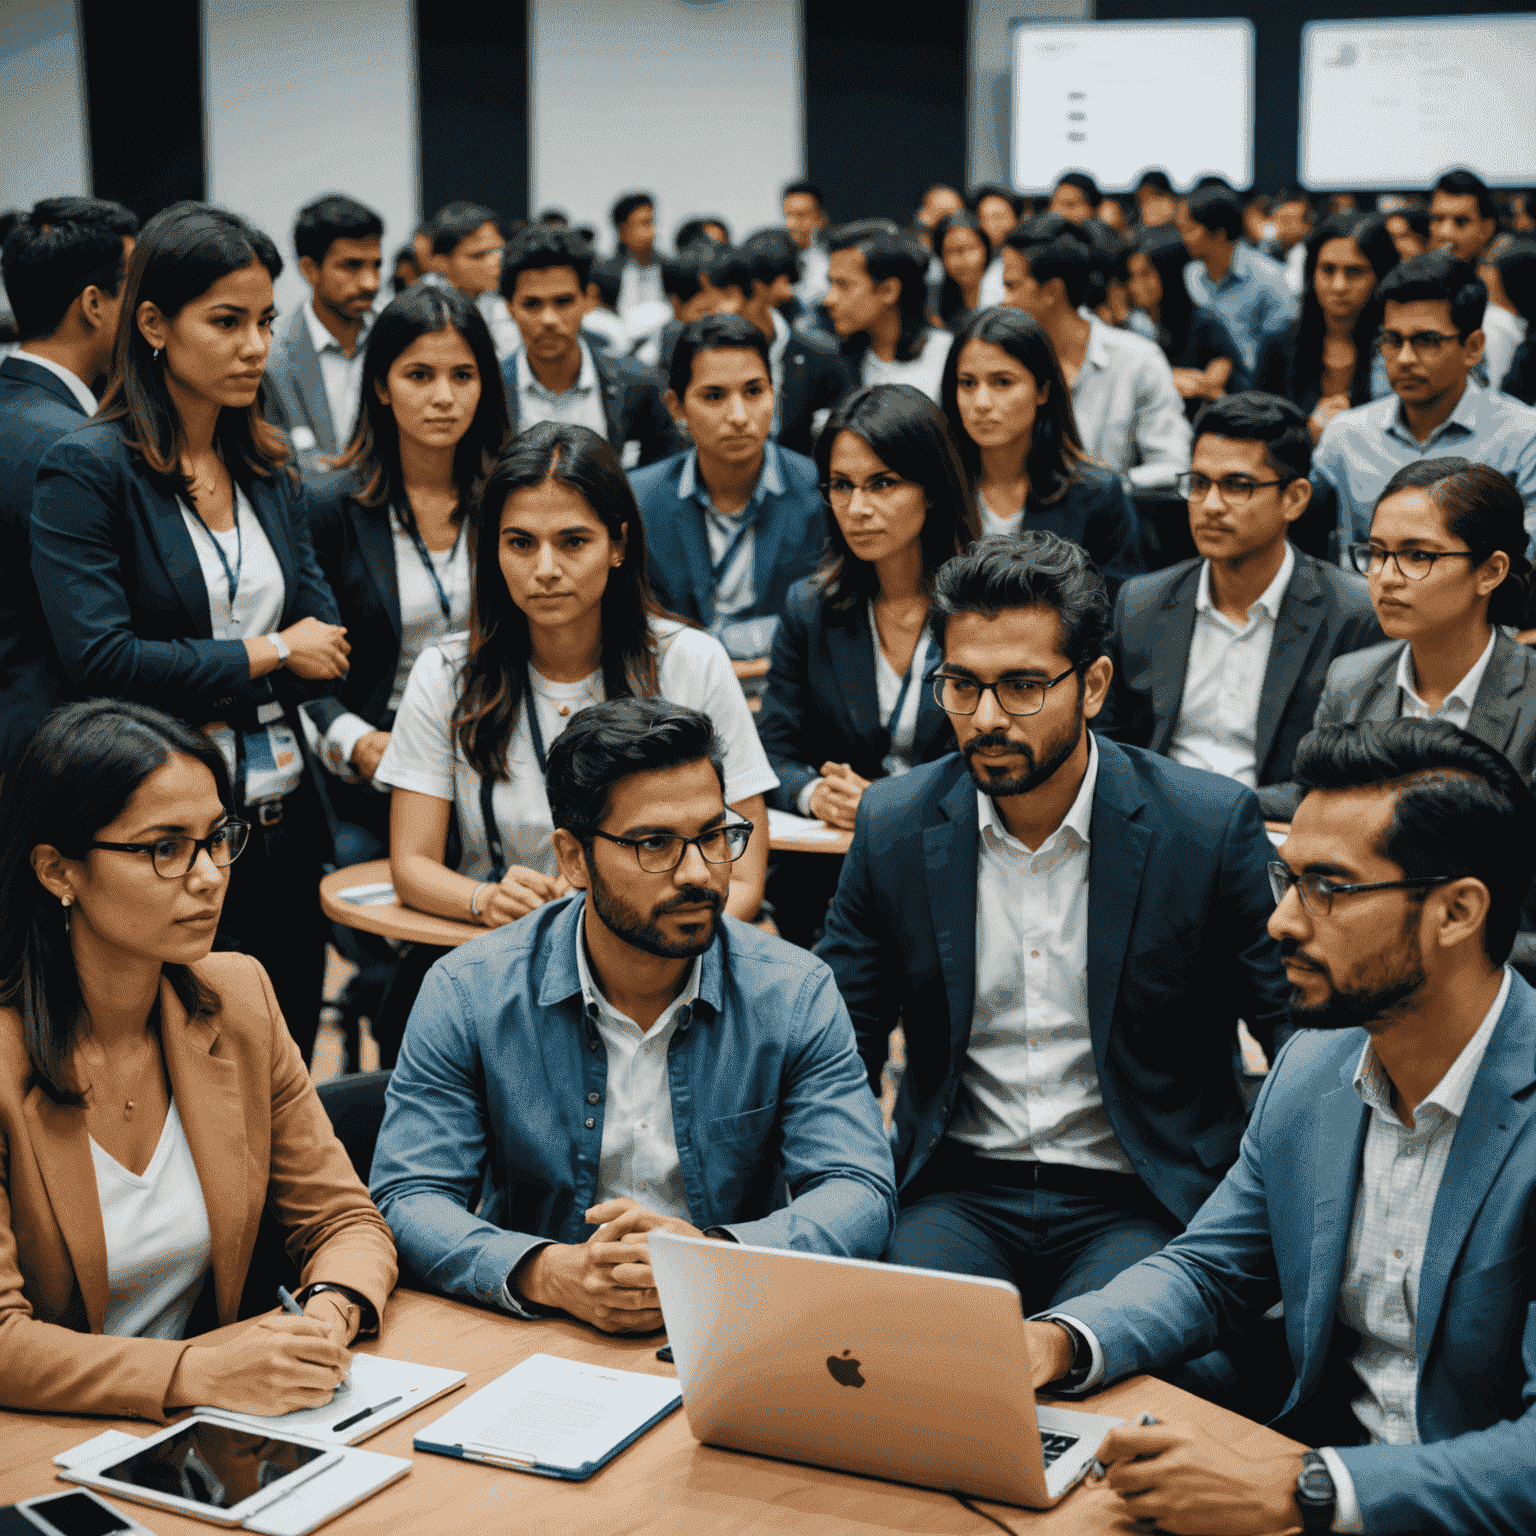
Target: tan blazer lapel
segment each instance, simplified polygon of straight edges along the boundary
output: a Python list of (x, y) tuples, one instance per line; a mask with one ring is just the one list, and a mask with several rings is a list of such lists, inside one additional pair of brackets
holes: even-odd
[(24, 1111), (30, 1124), (33, 1150), (84, 1304), (90, 1333), (102, 1333), (109, 1290), (105, 1236), (84, 1110), (57, 1105), (34, 1085), (24, 1101)]
[(247, 1197), (245, 1120), (236, 1061), (213, 1054), (219, 1035), (216, 1019), (189, 1019), (168, 981), (162, 981), (160, 998), (163, 1050), (171, 1088), (204, 1196), (209, 1226), (217, 1308), (221, 1323), (233, 1321), (240, 1301), (250, 1250), (254, 1242), (254, 1220)]

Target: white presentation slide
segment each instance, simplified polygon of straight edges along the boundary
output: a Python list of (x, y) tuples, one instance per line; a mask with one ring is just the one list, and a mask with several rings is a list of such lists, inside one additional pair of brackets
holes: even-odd
[(1536, 15), (1484, 15), (1389, 21), (1310, 22), (1303, 30), (1299, 171), (1304, 186), (1318, 191), (1355, 188), (1426, 189), (1445, 169), (1472, 168), (1490, 185), (1528, 186), (1536, 175), (1536, 107), (1531, 94), (1536, 56)]
[(1162, 168), (1180, 190), (1206, 175), (1219, 175), (1241, 188), (1252, 180), (1254, 31), (1248, 20), (1144, 23), (1015, 23), (1012, 39), (1012, 179), (1017, 191), (1035, 193), (1049, 190), (1065, 171), (1088, 171), (1106, 192), (1128, 192), (1147, 169)]

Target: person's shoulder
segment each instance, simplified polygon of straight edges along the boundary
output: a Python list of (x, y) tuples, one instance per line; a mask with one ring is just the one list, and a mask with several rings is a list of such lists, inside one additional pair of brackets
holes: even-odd
[(1085, 458), (1074, 464), (1063, 502), (1089, 510), (1119, 508), (1130, 504), (1117, 473), (1107, 467)]
[(1379, 398), (1337, 413), (1329, 420), (1320, 437), (1314, 458), (1327, 455), (1332, 451), (1344, 451), (1341, 446), (1344, 440), (1358, 437), (1364, 434), (1377, 435), (1388, 425), (1398, 409), (1398, 399), (1394, 393)]
[(53, 442), (40, 461), (39, 472), (51, 471), (94, 478), (130, 476), (136, 477), (136, 463), (127, 446), (118, 422), (93, 420), (66, 433)]
[(633, 358), (612, 353), (603, 354), (594, 349), (592, 353), (595, 368), (606, 382), (620, 383), (633, 388), (647, 388), (660, 392), (664, 387), (659, 371)]
[[(736, 986), (741, 986), (744, 968), (752, 966), (754, 985), (782, 991), (786, 986), (797, 990), (809, 976), (832, 978), (830, 968), (810, 951), (728, 914), (722, 914), (723, 960)], [(786, 1028), (796, 1022), (785, 1016)]]
[(1525, 443), (1536, 437), (1536, 409), (1499, 389), (1488, 389), (1483, 391), (1482, 409), (1493, 418), (1501, 432), (1510, 433)]
[(1202, 558), (1197, 556), (1157, 571), (1135, 575), (1127, 579), (1120, 588), (1118, 605), (1126, 617), (1138, 615), (1160, 604), (1183, 582), (1193, 576), (1197, 576), (1202, 563)]
[(518, 992), (536, 993), (535, 965), (541, 975), (543, 964), (553, 952), (551, 946), (570, 936), (562, 922), (572, 904), (581, 902), (583, 893), (577, 892), (544, 904), (514, 922), (498, 927), (448, 952), (435, 964), (445, 975), (484, 996), (488, 1006), (499, 1007)]
[(653, 617), (650, 622), (660, 655), (659, 672), (665, 673), (663, 696), (684, 703), (688, 702), (677, 689), (691, 681), (706, 686), (713, 684), (713, 674), (732, 672), (730, 658), (721, 642), (705, 631), (675, 620)]
[(644, 505), (644, 498), (666, 497), (676, 499), (677, 487), (689, 449), (679, 453), (629, 472), (628, 478), (636, 499)]
[(1094, 321), (1095, 334), (1107, 351), (1128, 366), (1137, 366), (1144, 370), (1155, 369), (1160, 373), (1169, 369), (1166, 357), (1159, 343), (1134, 332)]
[(44, 430), (50, 437), (85, 426), (88, 418), (72, 403), (67, 403), (26, 368), (27, 358), (5, 360), (8, 371), (0, 371), (0, 429), (13, 438), (18, 429)]
[(792, 328), (787, 346), (787, 350), (791, 355), (797, 347), (808, 353), (830, 359), (836, 359), (840, 354), (839, 344), (831, 338), (816, 330), (807, 328)]
[(32, 1073), (32, 1063), (26, 1047), (25, 1030), (20, 1014), (14, 1008), (0, 1007), (0, 1109), (8, 1100), (18, 1106), (28, 1092)]
[(959, 778), (969, 779), (969, 771), (957, 750), (928, 763), (918, 765), (906, 773), (878, 779), (862, 795), (858, 820), (861, 830), (867, 822), (887, 830), (894, 827), (910, 831), (920, 829), (922, 812), (950, 792)]
[(801, 578), (790, 585), (785, 596), (783, 610), (785, 616), (789, 616), (808, 626), (818, 623), (823, 618), (823, 608), (826, 594), (820, 579), (815, 575)]
[[(307, 480), (303, 488), (303, 495), (312, 510), (335, 515), (346, 509), (349, 502), (353, 502), (359, 487), (359, 479), (354, 469), (333, 469)], [(372, 509), (384, 516), (384, 508)]]
[(1374, 610), (1367, 587), (1363, 580), (1355, 578), (1335, 564), (1298, 549), (1294, 552), (1298, 569), (1308, 569), (1317, 582), (1326, 589), (1330, 600), (1338, 607), (1348, 612), (1374, 616)]
[(1258, 807), (1253, 791), (1227, 776), (1184, 765), (1150, 750), (1098, 738), (1100, 765), (1096, 795), (1126, 795), (1128, 775), (1147, 804), (1189, 826), (1199, 827), (1207, 838), (1218, 834), (1232, 814), (1247, 801)]
[[(1363, 1028), (1331, 1029), (1299, 1029), (1293, 1033), (1272, 1067), (1266, 1121), (1277, 1112), (1287, 1121), (1299, 1111), (1310, 1118), (1323, 1094), (1351, 1083), (1363, 1048), (1369, 1037)], [(1276, 1127), (1285, 1135), (1284, 1127)]]
[[(814, 460), (799, 452), (774, 444), (783, 478), (792, 489), (803, 492), (816, 490), (818, 482), (818, 471)], [(819, 508), (819, 494), (817, 500)]]
[(1351, 692), (1386, 669), (1396, 667), (1398, 656), (1405, 642), (1401, 640), (1387, 640), (1364, 648), (1339, 655), (1330, 664), (1325, 685), (1325, 692)]

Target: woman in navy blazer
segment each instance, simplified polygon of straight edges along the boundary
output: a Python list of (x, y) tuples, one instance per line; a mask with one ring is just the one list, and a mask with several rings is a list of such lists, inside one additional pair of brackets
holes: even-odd
[(941, 382), (941, 400), (977, 501), (981, 535), (1038, 528), (1072, 540), (1085, 549), (1105, 577), (1111, 601), (1123, 581), (1142, 570), (1136, 514), (1116, 474), (1086, 459), (1076, 425), (1070, 395), (1048, 335), (1034, 318), (1020, 310), (1000, 306), (979, 312), (956, 335)]
[[(923, 681), (930, 667), (925, 627), (932, 581), (940, 566), (970, 542), (976, 527), (974, 506), (955, 445), (940, 409), (911, 385), (879, 385), (859, 390), (837, 405), (817, 441), (816, 461), (827, 502), (828, 561), (819, 572), (791, 586), (774, 640), (769, 677), (758, 721), (758, 734), (781, 784), (769, 797), (776, 807), (851, 829), (868, 783), (954, 750), (953, 730)], [(816, 854), (779, 856), (769, 888), (780, 932), (798, 942), (810, 942), (830, 899), (842, 860)]]
[(254, 833), (225, 903), (220, 939), (262, 961), (299, 1049), (307, 1054), (318, 1023), (325, 933), (317, 886), (331, 844), (295, 706), (331, 688), (348, 667), (346, 635), (313, 555), (280, 437), (260, 416), (257, 395), (271, 340), (273, 279), (283, 264), (269, 238), (234, 215), (209, 205), (182, 203), (145, 226), (130, 264), (109, 391), (96, 421), (56, 443), (39, 463), (31, 536), (33, 574), (52, 637), (73, 692), (145, 702), (210, 732), (224, 751)]

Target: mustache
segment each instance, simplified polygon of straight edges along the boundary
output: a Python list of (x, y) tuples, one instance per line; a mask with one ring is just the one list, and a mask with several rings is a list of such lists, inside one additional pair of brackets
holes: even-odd
[(724, 899), (716, 890), (704, 887), (689, 886), (684, 888), (675, 895), (655, 907), (652, 915), (653, 919), (682, 908), (707, 904), (716, 916), (723, 909)]
[(1299, 941), (1290, 935), (1279, 940), (1279, 950), (1282, 960), (1291, 960), (1304, 967), (1326, 974), (1325, 968), (1301, 953)]
[(1018, 751), (1032, 762), (1034, 756), (1027, 745), (1011, 739), (1004, 730), (995, 730), (974, 737), (961, 748), (963, 756), (970, 758), (978, 752), (991, 748), (1000, 748)]

